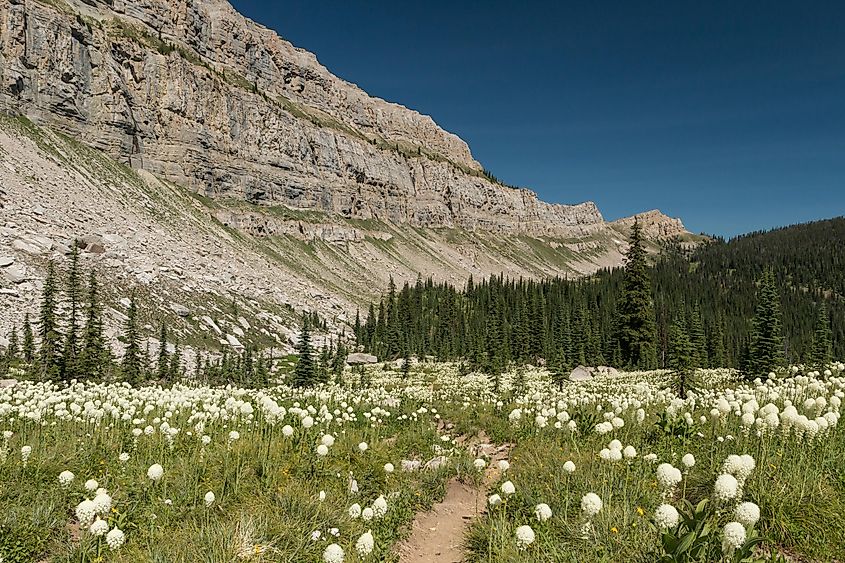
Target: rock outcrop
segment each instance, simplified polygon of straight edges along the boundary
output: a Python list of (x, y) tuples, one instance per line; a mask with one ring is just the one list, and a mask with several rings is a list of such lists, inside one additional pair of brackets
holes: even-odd
[(530, 190), (507, 187), (488, 180), (464, 141), (438, 127), (430, 117), (370, 96), (357, 87), (330, 74), (312, 54), (291, 45), (266, 28), (246, 19), (223, 0), (146, 0), (142, 2), (87, 0), (10, 0), (0, 8), (0, 105), (58, 129), (130, 165), (207, 195), (331, 212), (347, 218), (378, 219), (424, 227), (437, 226), (549, 235), (585, 236), (604, 227), (603, 218), (594, 204), (560, 205), (544, 203)]

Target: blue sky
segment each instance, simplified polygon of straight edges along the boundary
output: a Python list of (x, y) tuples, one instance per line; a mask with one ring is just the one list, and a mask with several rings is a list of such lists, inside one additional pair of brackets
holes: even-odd
[(239, 12), (274, 29), (291, 42), (314, 53), (328, 69), (375, 95), (420, 111), (468, 142), (476, 159), (507, 183), (532, 188), (545, 200), (564, 203), (594, 200), (609, 220), (655, 207), (683, 219), (689, 230), (726, 235), (845, 214), (845, 2), (722, 1), (552, 2), (402, 2), (374, 0), (279, 2), (232, 0)]

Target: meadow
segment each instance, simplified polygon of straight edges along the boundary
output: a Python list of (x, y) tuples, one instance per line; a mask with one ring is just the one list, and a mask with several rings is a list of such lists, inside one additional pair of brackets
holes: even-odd
[[(464, 548), (467, 561), (645, 561), (845, 561), (845, 433), (838, 423), (845, 386), (845, 364), (833, 364), (820, 372), (793, 366), (765, 380), (746, 381), (731, 369), (698, 370), (686, 398), (677, 396), (675, 376), (666, 371), (625, 373), (558, 385), (543, 368), (516, 368), (493, 379), (478, 373), (463, 374), (457, 363), (416, 363), (407, 375), (388, 365), (369, 366), (365, 373), (347, 368), (340, 383), (304, 390), (277, 385), (264, 389), (179, 384), (168, 387), (86, 382), (58, 383), (21, 381), (0, 391), (0, 554), (2, 562), (193, 561), (400, 561), (397, 543), (410, 533), (412, 519), (443, 497), (448, 482), (458, 480), (475, 488), (485, 513), (467, 525)], [(468, 446), (481, 435), (496, 445), (508, 445), (507, 461), (491, 461)], [(497, 465), (496, 479), (488, 484), (482, 477), (491, 464)]]

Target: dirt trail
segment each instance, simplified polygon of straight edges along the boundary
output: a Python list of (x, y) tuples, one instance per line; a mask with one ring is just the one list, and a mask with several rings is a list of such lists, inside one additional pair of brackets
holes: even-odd
[(474, 519), (486, 510), (486, 492), (489, 486), (501, 476), (497, 461), (507, 459), (510, 448), (509, 444), (494, 446), (487, 435), (482, 432), (477, 437), (462, 440), (472, 455), (488, 458), (490, 462), (485, 470), (484, 478), (480, 486), (476, 488), (469, 484), (461, 483), (456, 477), (449, 481), (444, 499), (439, 503), (435, 504), (430, 511), (418, 514), (413, 521), (411, 535), (396, 548), (402, 563), (460, 563), (464, 555), (463, 544), (465, 532)]

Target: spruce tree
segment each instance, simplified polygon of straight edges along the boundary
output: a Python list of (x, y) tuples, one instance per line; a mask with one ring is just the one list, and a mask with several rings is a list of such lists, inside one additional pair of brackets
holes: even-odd
[(316, 382), (315, 368), (311, 348), (309, 324), (307, 317), (303, 317), (301, 331), (299, 341), (297, 347), (298, 358), (293, 375), (292, 386), (297, 387), (312, 387)]
[(23, 327), (23, 341), (22, 352), (23, 360), (26, 364), (31, 366), (35, 358), (35, 354), (34, 337), (31, 325), (29, 312), (28, 311), (25, 315)]
[(821, 302), (818, 307), (811, 357), (811, 362), (814, 367), (819, 370), (823, 370), (832, 361), (832, 332), (830, 324), (830, 319), (825, 304)]
[(39, 318), (39, 330), (40, 344), (38, 356), (38, 373), (44, 379), (56, 379), (62, 372), (62, 356), (61, 335), (59, 329), (60, 320), (57, 309), (58, 291), (54, 264), (51, 260), (48, 264), (47, 276), (44, 283), (41, 308)]
[(708, 363), (707, 342), (706, 335), (703, 326), (701, 315), (701, 310), (699, 305), (695, 305), (691, 311), (689, 319), (688, 328), (690, 344), (696, 367), (706, 367)]
[(410, 347), (406, 346), (405, 348), (405, 352), (403, 356), (402, 365), (402, 373), (403, 379), (407, 379), (409, 376), (411, 365), (411, 360)]
[(142, 373), (141, 369), (142, 365), (141, 358), (140, 339), (137, 327), (137, 310), (134, 297), (132, 297), (128, 311), (124, 335), (126, 347), (122, 363), (122, 372), (124, 380), (133, 385), (141, 383)]
[(678, 394), (682, 399), (686, 398), (689, 377), (692, 371), (697, 365), (698, 358), (694, 347), (689, 337), (687, 327), (683, 316), (679, 316), (677, 320), (671, 326), (669, 332), (669, 366), (675, 373), (677, 390)]
[(631, 233), (630, 245), (627, 252), (622, 294), (618, 303), (619, 329), (618, 339), (621, 347), (623, 365), (630, 368), (642, 370), (653, 369), (656, 365), (656, 327), (655, 314), (645, 249), (640, 224), (635, 220)]
[(79, 359), (80, 373), (77, 377), (99, 377), (105, 374), (109, 359), (103, 334), (102, 310), (99, 298), (98, 283), (93, 269), (89, 274), (86, 309), (85, 314), (86, 320)]
[(70, 265), (66, 287), (67, 317), (67, 330), (64, 343), (63, 356), (63, 375), (65, 380), (78, 378), (82, 373), (80, 358), (79, 318), (83, 292), (81, 276), (79, 269), (79, 248), (74, 240), (72, 247)]
[(175, 382), (181, 379), (182, 373), (181, 353), (179, 347), (179, 340), (174, 340), (174, 351), (170, 356), (170, 360), (167, 372), (167, 377), (171, 382)]
[(780, 308), (780, 299), (777, 290), (773, 270), (764, 271), (757, 294), (757, 300), (749, 353), (750, 376), (758, 376), (767, 374), (776, 368), (784, 364), (784, 340), (782, 334), (782, 320)]

